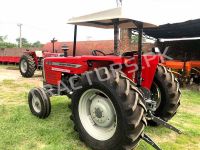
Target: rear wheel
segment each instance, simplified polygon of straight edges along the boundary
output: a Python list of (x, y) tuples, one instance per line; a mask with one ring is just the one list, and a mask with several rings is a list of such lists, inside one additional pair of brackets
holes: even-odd
[(19, 66), (20, 72), (23, 77), (29, 78), (33, 76), (36, 69), (36, 65), (34, 59), (31, 55), (25, 54), (27, 55), (23, 55), (20, 60)]
[(72, 98), (72, 115), (71, 119), (73, 120), (75, 125), (75, 129), (77, 130), (82, 141), (84, 141), (87, 145), (93, 149), (101, 150), (114, 149), (131, 149), (135, 147), (139, 142), (145, 126), (146, 122), (144, 114), (146, 112), (146, 108), (143, 102), (143, 96), (135, 86), (122, 74), (115, 72), (114, 75), (112, 73), (102, 69), (99, 73), (102, 78), (109, 76), (111, 77), (105, 81), (99, 81), (96, 71), (90, 74), (91, 84), (87, 82), (87, 76), (82, 76), (77, 86), (82, 86), (82, 88), (74, 91)]
[[(153, 112), (155, 116), (159, 117), (164, 120), (167, 121), (169, 120), (175, 115), (180, 104), (180, 98), (181, 94), (178, 81), (177, 80), (174, 76), (172, 72), (165, 67), (161, 65), (158, 65), (157, 69), (152, 86), (151, 85), (152, 100), (156, 101), (157, 105), (156, 106), (156, 110), (157, 111)], [(152, 125), (158, 125), (158, 124), (152, 121), (149, 121), (149, 124)]]

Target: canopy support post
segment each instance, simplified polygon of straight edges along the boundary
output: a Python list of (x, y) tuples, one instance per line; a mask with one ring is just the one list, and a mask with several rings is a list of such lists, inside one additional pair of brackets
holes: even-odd
[(137, 79), (137, 86), (140, 87), (141, 87), (142, 81), (142, 44), (143, 30), (143, 24), (142, 22), (139, 22), (135, 23), (138, 29), (139, 34), (138, 35), (138, 70), (136, 75)]
[(76, 51), (77, 37), (77, 25), (74, 25), (74, 37), (73, 50), (73, 57), (77, 56), (76, 55)]
[(117, 55), (119, 54), (119, 19), (115, 19), (113, 20), (112, 20), (114, 27), (114, 54)]

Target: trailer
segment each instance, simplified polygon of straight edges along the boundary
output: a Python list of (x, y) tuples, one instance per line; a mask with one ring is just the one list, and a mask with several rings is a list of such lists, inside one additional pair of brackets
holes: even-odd
[(20, 57), (14, 56), (0, 56), (0, 63), (4, 64), (5, 63), (15, 63), (15, 64), (19, 63), (20, 59)]

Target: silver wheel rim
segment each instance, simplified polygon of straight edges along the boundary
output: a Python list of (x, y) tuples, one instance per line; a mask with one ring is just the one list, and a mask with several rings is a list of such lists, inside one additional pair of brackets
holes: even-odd
[(79, 113), (80, 120), (84, 128), (90, 136), (96, 139), (97, 140), (104, 141), (110, 139), (114, 134), (116, 130), (117, 126), (117, 117), (116, 112), (111, 100), (110, 99), (105, 93), (99, 90), (95, 89), (90, 89), (86, 91), (85, 91), (81, 97), (78, 105)]
[(28, 66), (27, 62), (25, 62), (27, 61), (23, 59), (21, 62), (20, 68), (21, 66), (21, 71), (24, 73), (26, 73)]
[(40, 113), (41, 111), (41, 103), (38, 97), (37, 98), (35, 94), (34, 93), (32, 98), (32, 102), (33, 110), (34, 108), (35, 112)]
[(156, 111), (160, 105), (161, 101), (161, 92), (157, 84), (154, 82), (152, 86), (153, 86), (153, 90), (155, 91), (152, 91), (152, 100), (156, 102)]

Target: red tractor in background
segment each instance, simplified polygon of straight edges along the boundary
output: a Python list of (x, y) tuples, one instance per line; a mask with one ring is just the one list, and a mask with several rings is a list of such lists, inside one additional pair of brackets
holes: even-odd
[[(160, 55), (143, 55), (142, 50), (142, 44), (143, 28), (156, 27), (155, 25), (145, 22), (137, 21), (129, 16), (122, 18), (122, 8), (116, 8), (110, 10), (70, 19), (69, 23), (74, 25), (74, 41), (73, 56), (67, 56), (67, 47), (63, 47), (64, 51), (64, 57), (46, 57), (43, 62), (43, 70), (44, 88), (35, 88), (30, 91), (28, 97), (29, 108), (33, 115), (43, 119), (48, 117), (51, 111), (50, 96), (57, 95), (65, 95), (71, 97), (71, 104), (69, 107), (72, 111), (71, 119), (74, 123), (74, 129), (78, 132), (81, 139), (87, 145), (93, 149), (101, 150), (104, 149), (131, 149), (135, 148), (141, 139), (152, 145), (155, 149), (161, 150), (149, 136), (144, 133), (145, 126), (148, 124), (153, 126), (162, 125), (178, 133), (182, 133), (178, 129), (167, 123), (176, 113), (179, 106), (181, 93), (179, 87), (179, 83), (170, 70), (159, 64), (160, 60)], [(77, 25), (105, 28), (109, 29), (114, 27), (114, 52), (111, 54), (106, 54), (101, 50), (92, 50), (92, 56), (76, 56), (76, 47)], [(131, 51), (119, 55), (119, 28), (138, 28), (138, 53)]]
[(51, 52), (44, 52), (40, 50), (34, 51), (30, 51), (28, 50), (21, 56), (19, 64), (19, 69), (22, 76), (26, 78), (31, 78), (34, 74), (36, 69), (42, 69), (42, 60), (46, 57), (56, 57), (61, 56), (63, 55), (59, 53), (55, 53), (54, 46), (55, 42), (57, 42), (57, 39), (56, 41), (54, 37), (52, 41), (51, 39), (51, 42), (53, 46), (52, 54)]
[(42, 69), (42, 60), (46, 57), (57, 57), (63, 55), (58, 53), (54, 53), (39, 51), (27, 51), (21, 56), (19, 64), (19, 69), (22, 76), (26, 78), (31, 78), (34, 74), (37, 69)]

